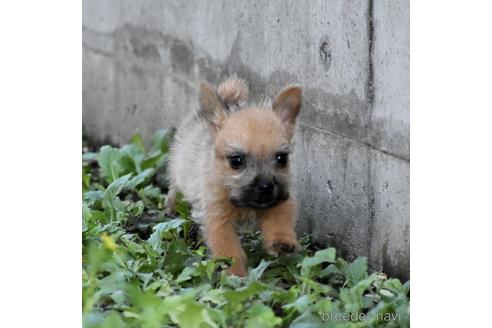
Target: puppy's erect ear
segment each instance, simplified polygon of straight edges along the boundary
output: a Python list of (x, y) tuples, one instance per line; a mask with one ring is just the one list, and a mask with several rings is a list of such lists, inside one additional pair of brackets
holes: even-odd
[(211, 128), (212, 132), (216, 132), (221, 127), (223, 122), (225, 118), (225, 114), (223, 106), (218, 96), (218, 95), (212, 87), (206, 84), (202, 83), (200, 86), (200, 110), (202, 115), (205, 119)]
[(291, 86), (284, 89), (276, 96), (272, 105), (273, 109), (281, 119), (286, 126), (288, 133), (290, 139), (294, 131), (296, 119), (300, 111), (302, 100), (302, 89), (297, 86)]
[(249, 95), (249, 86), (246, 80), (238, 78), (234, 76), (228, 79), (219, 85), (218, 90), (218, 95), (225, 109), (229, 111), (234, 111), (240, 109), (244, 104), (247, 100)]

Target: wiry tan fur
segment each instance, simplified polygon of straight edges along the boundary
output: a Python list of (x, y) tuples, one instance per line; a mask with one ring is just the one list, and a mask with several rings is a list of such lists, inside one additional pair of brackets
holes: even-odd
[[(244, 80), (232, 78), (222, 83), (216, 91), (208, 85), (201, 85), (200, 110), (189, 113), (177, 130), (171, 149), (169, 168), (171, 186), (167, 203), (168, 210), (173, 208), (177, 191), (181, 192), (192, 207), (192, 215), (202, 226), (205, 237), (214, 257), (227, 256), (235, 258), (235, 263), (228, 272), (243, 277), (246, 273), (246, 256), (242, 248), (235, 227), (237, 222), (249, 219), (256, 219), (262, 231), (263, 244), (268, 253), (277, 254), (285, 250), (290, 251), (299, 247), (295, 234), (296, 204), (291, 191), (288, 199), (270, 208), (260, 209), (237, 207), (231, 203), (230, 198), (243, 185), (254, 178), (257, 173), (255, 167), (239, 172), (231, 168), (227, 155), (231, 148), (238, 147), (262, 163), (267, 163), (281, 149), (288, 149), (293, 134), (295, 121), (301, 107), (301, 89), (297, 87), (286, 88), (275, 98), (272, 107), (244, 106), (248, 96), (248, 83)], [(289, 168), (270, 168), (266, 165), (257, 170), (272, 170), (276, 177), (286, 188), (291, 189)]]

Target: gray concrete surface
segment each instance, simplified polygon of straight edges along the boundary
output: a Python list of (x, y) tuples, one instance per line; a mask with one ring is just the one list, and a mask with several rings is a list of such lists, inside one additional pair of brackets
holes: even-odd
[(312, 232), (320, 242), (337, 247), (341, 254), (351, 259), (359, 255), (369, 256), (372, 269), (382, 269), (391, 275), (405, 279), (409, 277), (409, 1), (372, 0), (290, 1), (236, 1), (83, 0), (83, 130), (92, 140), (125, 143), (136, 132), (148, 138), (157, 128), (175, 126), (187, 111), (197, 106), (198, 86), (201, 81), (217, 84), (232, 72), (250, 80), (252, 97), (257, 100), (273, 95), (286, 84), (297, 83), (304, 87), (304, 102), (295, 139), (294, 163), (300, 208), (298, 228), (300, 232)]

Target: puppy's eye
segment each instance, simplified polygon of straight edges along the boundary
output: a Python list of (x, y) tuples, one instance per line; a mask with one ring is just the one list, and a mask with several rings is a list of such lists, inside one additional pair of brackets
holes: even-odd
[(276, 156), (276, 161), (278, 166), (281, 167), (285, 167), (288, 161), (288, 154), (286, 153), (277, 153)]
[(241, 154), (237, 154), (239, 155), (233, 155), (228, 158), (231, 168), (232, 168), (236, 170), (243, 168), (245, 166), (246, 162), (245, 156)]

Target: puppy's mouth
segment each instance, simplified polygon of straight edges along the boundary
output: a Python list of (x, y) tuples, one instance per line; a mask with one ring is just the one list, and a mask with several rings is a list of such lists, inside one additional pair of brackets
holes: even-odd
[(237, 198), (231, 197), (230, 200), (233, 205), (240, 208), (264, 209), (267, 209), (275, 206), (285, 201), (289, 198), (289, 194), (290, 193), (286, 192), (276, 197), (251, 197), (251, 195), (246, 195), (245, 197)]

